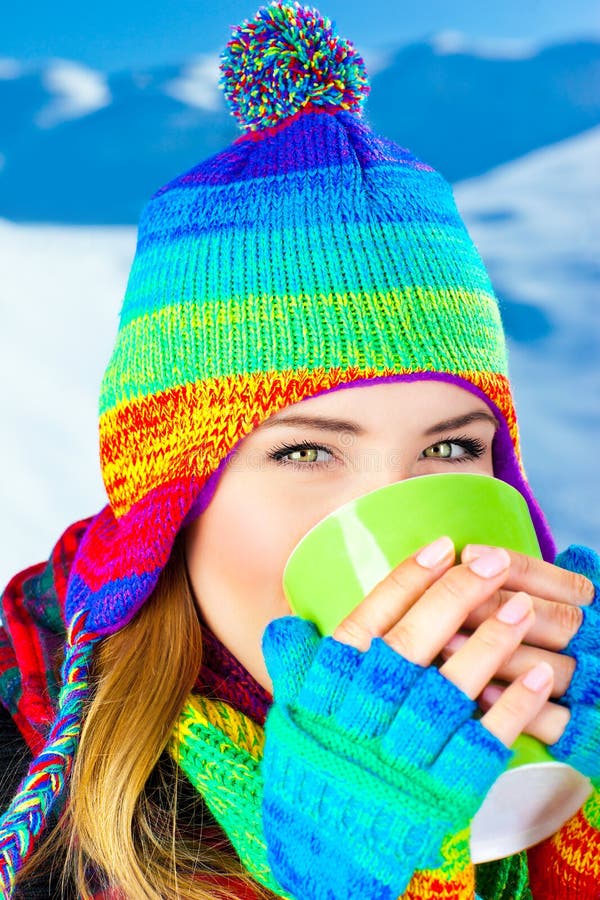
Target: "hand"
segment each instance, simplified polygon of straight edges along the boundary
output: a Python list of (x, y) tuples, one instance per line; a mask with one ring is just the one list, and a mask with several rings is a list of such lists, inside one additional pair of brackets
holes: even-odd
[[(554, 673), (553, 698), (562, 698), (570, 687), (575, 667), (575, 658), (564, 651), (580, 628), (583, 620), (583, 609), (593, 601), (595, 590), (593, 582), (580, 572), (564, 568), (512, 551), (507, 551), (510, 558), (510, 569), (506, 580), (500, 589), (484, 603), (469, 614), (461, 630), (442, 651), (443, 659), (449, 659), (468, 638), (469, 633), (505, 604), (518, 591), (527, 591), (531, 597), (535, 616), (524, 636), (523, 642), (501, 666), (495, 676), (495, 682), (484, 689), (480, 698), (482, 709), (488, 709), (500, 697), (505, 687), (537, 663), (543, 661), (552, 666)], [(549, 701), (524, 730), (549, 746), (561, 739), (570, 717), (569, 708)], [(462, 562), (468, 563), (489, 548), (477, 545), (467, 545), (461, 555)]]
[(432, 546), (401, 564), (342, 622), (331, 638), (320, 638), (313, 624), (291, 615), (270, 623), (264, 633), (263, 651), (275, 694), (265, 727), (263, 822), (270, 866), (279, 883), (295, 896), (340, 898), (374, 896), (393, 899), (403, 892), (415, 869), (439, 867), (443, 842), (465, 832), (488, 790), (510, 759), (508, 747), (549, 698), (553, 670), (544, 662), (511, 685), (480, 721), (474, 718), (475, 698), (521, 641), (534, 616), (531, 597), (516, 593), (510, 610), (520, 610), (518, 621), (505, 621), (508, 604), (485, 621), (459, 651), (439, 670), (430, 664), (470, 612), (500, 588), (508, 574), (511, 559), (504, 550), (496, 550), (467, 565), (454, 566), (454, 549), (448, 538), (440, 543), (445, 552), (436, 558)]
[[(497, 599), (514, 571), (514, 558), (507, 550), (486, 548), (479, 558), (455, 566), (454, 548), (448, 537), (435, 543), (447, 552), (436, 562), (429, 564), (432, 555), (428, 548), (398, 565), (337, 628), (332, 637), (362, 650), (367, 650), (373, 637), (382, 637), (394, 650), (413, 663), (428, 667), (467, 620), (479, 619), (473, 635), (465, 635), (461, 645), (440, 668), (440, 672), (471, 698), (478, 697), (494, 676), (506, 666), (526, 635), (537, 626), (533, 598), (524, 593), (511, 591), (511, 608)], [(509, 747), (540, 713), (552, 689), (552, 671), (546, 658), (535, 658), (530, 665), (522, 664), (509, 689), (497, 696), (480, 722)], [(530, 672), (529, 683), (524, 682)]]

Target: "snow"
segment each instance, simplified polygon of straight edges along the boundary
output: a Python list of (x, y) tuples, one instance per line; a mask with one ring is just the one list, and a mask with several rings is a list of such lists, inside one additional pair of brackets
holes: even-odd
[(542, 311), (552, 326), (549, 335), (534, 343), (512, 342), (510, 348), (511, 377), (514, 383), (528, 475), (550, 520), (560, 546), (580, 541), (600, 548), (600, 480), (595, 449), (600, 439), (600, 207), (598, 200), (600, 185), (600, 127), (537, 152), (459, 185), (455, 189), (458, 206), (480, 250), (498, 292), (516, 304), (527, 303)]
[(387, 47), (379, 47), (361, 46), (360, 54), (365, 64), (366, 70), (371, 80), (378, 73), (389, 67), (394, 58), (397, 48)]
[(458, 31), (447, 30), (438, 33), (431, 38), (429, 42), (435, 52), (439, 55), (467, 54), (486, 59), (524, 59), (534, 57), (539, 51), (540, 47), (531, 40), (508, 38), (472, 38)]
[(43, 70), (42, 74), (44, 86), (53, 96), (50, 101), (38, 114), (35, 121), (40, 128), (49, 128), (67, 120), (79, 118), (110, 104), (111, 96), (105, 76), (101, 73), (79, 63), (67, 60), (53, 59)]
[(210, 111), (215, 111), (222, 108), (222, 96), (218, 84), (220, 75), (219, 64), (219, 56), (215, 54), (205, 54), (199, 56), (184, 68), (180, 77), (166, 83), (163, 87), (163, 92), (188, 105)]
[(97, 403), (100, 381), (117, 332), (118, 314), (135, 246), (135, 228), (116, 227), (73, 228), (35, 225), (19, 226), (0, 219), (0, 304), (2, 319), (0, 364), (3, 477), (0, 488), (0, 538), (3, 548), (0, 566), (0, 582), (4, 583), (17, 570), (47, 557), (58, 535), (71, 522), (95, 512), (106, 503), (98, 462)]
[[(510, 348), (511, 371), (523, 436), (525, 462), (532, 485), (551, 522), (560, 547), (574, 541), (600, 546), (597, 451), (600, 441), (600, 305), (596, 302), (600, 280), (597, 267), (600, 206), (598, 200), (600, 129), (596, 129), (456, 186), (456, 198), (501, 294), (516, 308), (528, 302), (549, 320), (549, 332), (532, 341), (512, 340)], [(0, 219), (0, 301), (2, 320), (0, 339), (0, 419), (3, 425), (3, 459), (0, 582), (5, 583), (16, 570), (46, 558), (60, 533), (69, 523), (98, 511), (106, 501), (100, 477), (97, 438), (97, 399), (101, 377), (110, 355), (118, 325), (118, 315), (135, 246), (134, 227), (71, 227), (19, 225)]]

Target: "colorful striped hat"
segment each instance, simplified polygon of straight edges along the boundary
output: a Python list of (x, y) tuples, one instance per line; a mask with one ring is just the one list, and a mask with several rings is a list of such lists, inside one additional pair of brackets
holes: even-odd
[(245, 132), (232, 145), (157, 190), (143, 211), (115, 348), (103, 381), (100, 405), (100, 435), (103, 476), (110, 502), (89, 529), (72, 573), (67, 608), (69, 618), (86, 609), (88, 628), (101, 635), (116, 631), (130, 619), (152, 591), (182, 523), (198, 511), (211, 492), (206, 480), (215, 475), (242, 438), (283, 407), (337, 387), (397, 377), (433, 377), (456, 382), (486, 399), (502, 423), (495, 445), (495, 474), (521, 490), (528, 500), (545, 557), (555, 556), (550, 533), (525, 481), (520, 462), (516, 420), (508, 378), (505, 343), (497, 301), (482, 262), (458, 214), (449, 185), (438, 173), (400, 146), (372, 132), (360, 108), (369, 89), (363, 61), (351, 43), (335, 35), (331, 22), (312, 9), (275, 2), (235, 29), (221, 60), (223, 91)]
[[(500, 422), (493, 448), (495, 475), (521, 490), (528, 503), (545, 559), (555, 559), (552, 536), (526, 482), (519, 455), (518, 431), (508, 377), (505, 341), (496, 297), (482, 262), (457, 211), (451, 189), (441, 175), (403, 148), (371, 131), (361, 107), (369, 89), (363, 61), (351, 43), (336, 35), (331, 22), (312, 9), (275, 2), (235, 29), (222, 57), (222, 87), (244, 133), (230, 146), (160, 188), (143, 210), (115, 348), (102, 384), (100, 407), (101, 462), (109, 503), (92, 521), (83, 539), (69, 581), (66, 612), (72, 646), (65, 663), (65, 687), (49, 753), (54, 767), (67, 771), (75, 749), (90, 648), (97, 639), (117, 631), (132, 618), (152, 592), (179, 530), (208, 504), (227, 458), (246, 435), (282, 408), (327, 391), (388, 380), (433, 378), (457, 384), (485, 400)], [(28, 790), (45, 791), (44, 811), (64, 787), (57, 775), (40, 785), (41, 763)]]

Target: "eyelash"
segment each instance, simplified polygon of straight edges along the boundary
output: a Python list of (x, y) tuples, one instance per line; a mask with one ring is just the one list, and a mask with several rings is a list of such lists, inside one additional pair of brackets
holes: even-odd
[[(307, 440), (292, 444), (283, 444), (273, 448), (267, 455), (278, 465), (292, 467), (298, 470), (314, 469), (329, 466), (330, 462), (321, 462), (303, 463), (284, 459), (285, 455), (298, 450), (315, 449), (326, 452), (335, 457), (332, 448)], [(462, 435), (454, 437), (449, 437), (436, 441), (425, 449), (444, 443), (460, 445), (467, 453), (463, 456), (454, 458), (438, 457), (446, 462), (455, 464), (479, 458), (486, 452), (487, 446), (476, 438)]]

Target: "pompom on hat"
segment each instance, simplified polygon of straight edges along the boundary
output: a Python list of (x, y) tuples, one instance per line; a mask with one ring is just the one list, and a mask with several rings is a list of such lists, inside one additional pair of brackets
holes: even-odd
[(275, 2), (235, 29), (221, 59), (222, 88), (244, 132), (233, 144), (157, 190), (142, 212), (135, 255), (122, 308), (116, 344), (103, 380), (100, 401), (100, 457), (109, 503), (91, 522), (81, 543), (69, 579), (65, 614), (69, 634), (59, 711), (46, 746), (0, 825), (0, 884), (8, 889), (55, 802), (62, 797), (77, 745), (91, 652), (96, 641), (128, 623), (152, 592), (179, 530), (207, 506), (229, 456), (244, 437), (283, 408), (323, 392), (388, 380), (436, 379), (456, 384), (485, 400), (500, 423), (493, 446), (495, 475), (517, 488), (527, 500), (545, 560), (555, 560), (555, 543), (522, 471), (516, 419), (508, 376), (505, 341), (498, 306), (488, 275), (457, 211), (450, 187), (441, 175), (400, 146), (372, 132), (361, 108), (369, 89), (364, 63), (352, 44), (336, 35), (332, 23), (313, 9)]
[(317, 10), (275, 3), (259, 10), (254, 19), (239, 26), (221, 58), (221, 84), (227, 101), (243, 130), (256, 131), (275, 126), (303, 110), (327, 107), (359, 113), (364, 99), (369, 93), (368, 79), (363, 61), (351, 43), (336, 35), (330, 21), (321, 17)]

